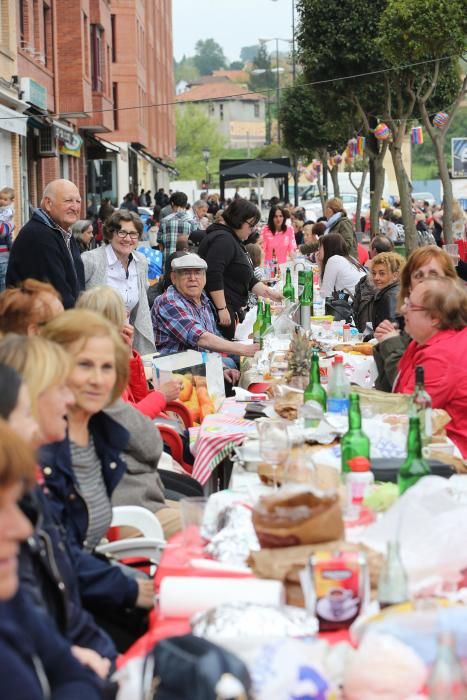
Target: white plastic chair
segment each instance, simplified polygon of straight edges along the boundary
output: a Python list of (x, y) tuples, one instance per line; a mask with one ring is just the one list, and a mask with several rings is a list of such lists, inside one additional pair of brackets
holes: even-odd
[(143, 536), (122, 539), (98, 545), (96, 551), (105, 555), (110, 555), (118, 560), (135, 557), (146, 558), (154, 564), (157, 564), (166, 543), (160, 522), (152, 512), (145, 508), (137, 506), (113, 506), (111, 527), (129, 526), (138, 529)]

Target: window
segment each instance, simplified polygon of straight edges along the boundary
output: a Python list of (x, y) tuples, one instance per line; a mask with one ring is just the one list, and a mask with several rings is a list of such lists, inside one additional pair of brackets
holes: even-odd
[(116, 62), (116, 21), (115, 14), (111, 14), (111, 40), (112, 58), (112, 62)]
[(118, 100), (118, 85), (115, 81), (112, 85), (112, 92), (113, 110), (114, 126), (114, 130), (119, 130), (119, 123)]
[(92, 90), (94, 91), (103, 92), (103, 64), (105, 60), (103, 49), (103, 29), (97, 25), (91, 25), (91, 68)]
[(18, 19), (20, 38), (20, 46), (23, 48), (26, 42), (26, 15), (25, 0), (18, 0)]
[(221, 102), (221, 104), (219, 104), (219, 115), (220, 121), (223, 121), (224, 119), (224, 106)]
[(44, 48), (43, 52), (44, 60), (44, 65), (48, 67), (50, 63), (52, 44), (52, 30), (51, 13), (51, 9), (49, 5), (43, 2), (42, 20), (43, 24), (43, 34)]
[(260, 116), (260, 106), (258, 102), (255, 102), (254, 105), (254, 116), (255, 118), (259, 118)]
[(89, 28), (88, 19), (87, 15), (83, 11), (83, 20), (84, 42), (84, 67), (85, 75), (89, 77)]

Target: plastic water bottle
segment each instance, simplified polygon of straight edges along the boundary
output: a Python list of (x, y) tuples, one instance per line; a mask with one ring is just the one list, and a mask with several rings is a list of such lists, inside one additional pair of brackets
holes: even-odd
[(314, 275), (313, 304), (313, 316), (317, 317), (325, 315), (325, 299), (321, 298), (320, 292), (319, 277)]
[(342, 355), (336, 355), (328, 375), (328, 388), (327, 411), (343, 415), (347, 415), (349, 403), (350, 383), (345, 373)]

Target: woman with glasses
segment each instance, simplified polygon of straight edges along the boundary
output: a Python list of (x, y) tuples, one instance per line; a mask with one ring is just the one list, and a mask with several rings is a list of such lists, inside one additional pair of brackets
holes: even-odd
[[(449, 255), (444, 251), (436, 246), (424, 246), (413, 251), (410, 255), (405, 266), (402, 271), (398, 301), (398, 310), (400, 311), (404, 300), (416, 286), (426, 279), (440, 279), (444, 278), (457, 279), (456, 271)], [(387, 318), (376, 327), (374, 334), (379, 343), (374, 348), (374, 357), (378, 371), (378, 376), (375, 382), (375, 388), (387, 392), (391, 391), (398, 372), (398, 363), (410, 341), (410, 337), (403, 331), (404, 319), (402, 315), (396, 325)]]
[(199, 247), (199, 254), (207, 263), (206, 282), (205, 289), (217, 310), (219, 329), (223, 336), (229, 340), (233, 339), (237, 322), (241, 322), (244, 317), (244, 311), (247, 305), (249, 292), (274, 300), (281, 300), (281, 294), (269, 288), (255, 277), (252, 263), (245, 249), (244, 243), (249, 237), (260, 219), (260, 211), (256, 205), (242, 198), (237, 198), (223, 212), (224, 224), (213, 224), (207, 228), (206, 234)]
[(405, 298), (401, 308), (405, 322), (405, 329), (412, 340), (399, 361), (399, 372), (394, 387), (395, 392), (412, 394), (415, 387), (415, 368), (421, 365), (424, 369), (425, 388), (431, 397), (433, 407), (443, 409), (449, 414), (451, 420), (446, 427), (447, 434), (460, 450), (464, 458), (467, 457), (467, 371), (465, 360), (467, 353), (467, 294), (463, 285), (456, 280), (445, 278), (427, 278), (415, 286)]
[(147, 296), (148, 278), (148, 268), (147, 257), (135, 251), (143, 232), (143, 223), (137, 214), (128, 210), (118, 210), (111, 215), (104, 224), (104, 240), (106, 245), (91, 251), (85, 252), (82, 257), (85, 271), (85, 289), (107, 284), (116, 289), (123, 298), (129, 323), (134, 327), (134, 347), (141, 354), (147, 354), (155, 351), (154, 339)]

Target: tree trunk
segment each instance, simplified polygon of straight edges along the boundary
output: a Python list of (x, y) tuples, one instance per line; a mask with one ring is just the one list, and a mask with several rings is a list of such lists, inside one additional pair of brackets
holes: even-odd
[(372, 156), (372, 160), (374, 172), (374, 176), (373, 187), (370, 192), (370, 232), (371, 237), (379, 234), (379, 218), (380, 204), (383, 194), (385, 179), (385, 170), (383, 165), (383, 161), (387, 148), (386, 146), (380, 153)]
[(405, 244), (407, 256), (413, 250), (418, 247), (418, 238), (414, 218), (412, 211), (411, 195), (409, 179), (402, 160), (402, 144), (405, 133), (405, 129), (401, 126), (393, 135), (394, 139), (389, 146), (398, 186), (401, 210), (405, 234)]
[(330, 173), (333, 186), (333, 196), (336, 197), (340, 197), (340, 191), (338, 175), (339, 170), (338, 169), (338, 165), (333, 165), (333, 166), (329, 171)]
[(355, 228), (357, 232), (361, 232), (361, 213), (363, 193), (365, 183), (368, 172), (367, 167), (362, 171), (362, 175), (359, 186), (355, 185), (352, 179), (352, 172), (349, 172), (349, 180), (353, 187), (356, 191), (357, 195), (357, 203), (355, 217)]
[(453, 195), (451, 179), (450, 180), (446, 159), (444, 155), (445, 130), (436, 135), (433, 140), (439, 171), (439, 173), (443, 188), (443, 201), (442, 205), (443, 211), (443, 237), (445, 243), (453, 243), (452, 224), (452, 215)]

